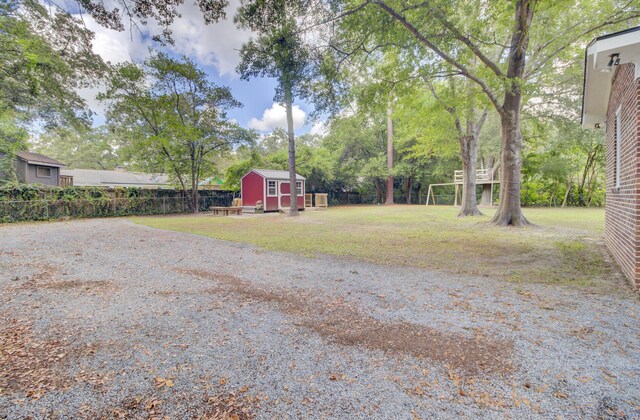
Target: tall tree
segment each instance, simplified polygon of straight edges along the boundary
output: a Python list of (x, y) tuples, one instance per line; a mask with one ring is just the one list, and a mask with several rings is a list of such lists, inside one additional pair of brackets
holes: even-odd
[(39, 136), (32, 144), (35, 151), (54, 158), (62, 162), (69, 168), (94, 169), (110, 170), (125, 162), (118, 155), (118, 148), (122, 146), (120, 140), (105, 126), (95, 128), (76, 130), (64, 127), (48, 131)]
[(0, 171), (4, 180), (15, 179), (12, 157), (15, 151), (26, 148), (29, 132), (61, 126), (83, 129), (91, 123), (91, 112), (87, 110), (86, 103), (78, 94), (76, 89), (92, 83), (104, 73), (106, 67), (100, 58), (92, 52), (93, 34), (81, 25), (78, 20), (69, 15), (52, 13), (36, 1), (27, 0), (22, 2), (0, 1), (0, 154), (7, 159), (0, 159)]
[[(500, 116), (502, 136), (500, 205), (492, 221), (496, 224), (522, 226), (529, 223), (520, 210), (520, 193), (522, 158), (522, 117), (523, 95), (539, 80), (541, 73), (555, 71), (555, 66), (570, 46), (617, 26), (626, 25), (640, 17), (640, 3), (628, 1), (600, 2), (595, 6), (589, 1), (571, 1), (515, 0), (511, 2), (488, 2), (481, 0), (453, 3), (446, 1), (352, 0), (342, 9), (340, 17), (345, 18), (346, 28), (356, 25), (358, 34), (366, 33), (369, 39), (377, 29), (380, 33), (387, 33), (382, 25), (388, 25), (388, 20), (379, 16), (378, 11), (400, 25), (417, 44), (411, 50), (426, 49), (454, 68), (465, 77), (476, 83)], [(391, 42), (385, 36), (377, 38), (379, 45)], [(470, 56), (482, 65), (474, 69)], [(368, 46), (361, 38), (353, 43)]]
[(187, 58), (178, 61), (160, 52), (141, 65), (128, 63), (117, 66), (109, 79), (106, 92), (98, 97), (109, 101), (107, 117), (112, 126), (124, 139), (128, 140), (134, 156), (139, 158), (138, 165), (154, 170), (166, 171), (180, 186), (188, 200), (190, 211), (198, 212), (198, 186), (201, 179), (214, 171), (214, 157), (249, 139), (252, 135), (227, 119), (226, 110), (240, 105), (227, 87), (220, 87), (209, 81), (206, 74)]
[(445, 86), (445, 93), (446, 97), (439, 93), (431, 82), (427, 80), (427, 85), (434, 96), (453, 117), (460, 149), (460, 153), (463, 166), (463, 186), (461, 206), (458, 216), (474, 216), (482, 214), (478, 208), (476, 191), (477, 177), (478, 146), (480, 133), (488, 115), (488, 108), (484, 108), (479, 117), (477, 115), (473, 88), (467, 82), (465, 92), (461, 95), (456, 87), (459, 78), (449, 77)]
[(394, 140), (393, 123), (393, 110), (390, 102), (387, 107), (387, 166), (388, 172), (386, 190), (386, 197), (385, 204), (391, 205), (394, 204), (394, 177), (393, 173), (394, 167), (394, 145), (393, 138)]
[(300, 1), (270, 0), (244, 0), (235, 18), (236, 22), (240, 27), (250, 29), (258, 34), (258, 38), (245, 43), (240, 51), (241, 61), (237, 68), (243, 80), (247, 80), (254, 77), (273, 77), (279, 82), (274, 99), (285, 106), (286, 112), (289, 158), (290, 202), (289, 216), (298, 216), (295, 137), (294, 131), (292, 106), (296, 96), (304, 96), (308, 94), (305, 83), (311, 76), (311, 61), (310, 52), (305, 43), (297, 19), (305, 14), (305, 3)]

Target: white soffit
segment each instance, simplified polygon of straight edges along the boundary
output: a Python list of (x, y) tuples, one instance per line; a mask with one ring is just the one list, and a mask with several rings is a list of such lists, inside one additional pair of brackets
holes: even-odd
[(612, 34), (597, 38), (587, 47), (585, 61), (585, 76), (583, 97), (582, 126), (586, 128), (604, 127), (611, 88), (611, 80), (616, 66), (608, 67), (612, 54), (618, 54), (619, 64), (635, 63), (635, 78), (640, 77), (640, 27)]

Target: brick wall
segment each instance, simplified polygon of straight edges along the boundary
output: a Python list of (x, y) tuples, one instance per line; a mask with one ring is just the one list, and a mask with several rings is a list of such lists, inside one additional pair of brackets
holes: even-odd
[[(640, 287), (640, 148), (638, 142), (640, 131), (640, 79), (634, 79), (635, 64), (624, 64), (616, 68), (613, 78), (606, 123), (606, 202), (605, 241), (610, 251), (633, 286)], [(620, 176), (620, 187), (616, 188), (615, 170), (616, 162), (616, 111), (620, 108)]]

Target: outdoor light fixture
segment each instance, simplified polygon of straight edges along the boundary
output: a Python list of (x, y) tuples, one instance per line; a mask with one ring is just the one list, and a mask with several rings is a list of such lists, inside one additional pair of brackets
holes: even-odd
[(611, 72), (614, 65), (616, 66), (620, 64), (620, 62), (619, 53), (615, 53), (613, 54), (609, 55), (610, 59), (607, 65), (607, 66), (601, 69), (601, 72), (606, 73)]

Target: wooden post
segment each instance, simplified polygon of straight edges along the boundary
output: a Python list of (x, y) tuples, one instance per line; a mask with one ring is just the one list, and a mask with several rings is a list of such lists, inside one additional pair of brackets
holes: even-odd
[(454, 198), (454, 206), (458, 207), (458, 197), (459, 185), (457, 184), (455, 185)]
[(490, 205), (493, 206), (493, 182), (491, 182), (491, 192)]

